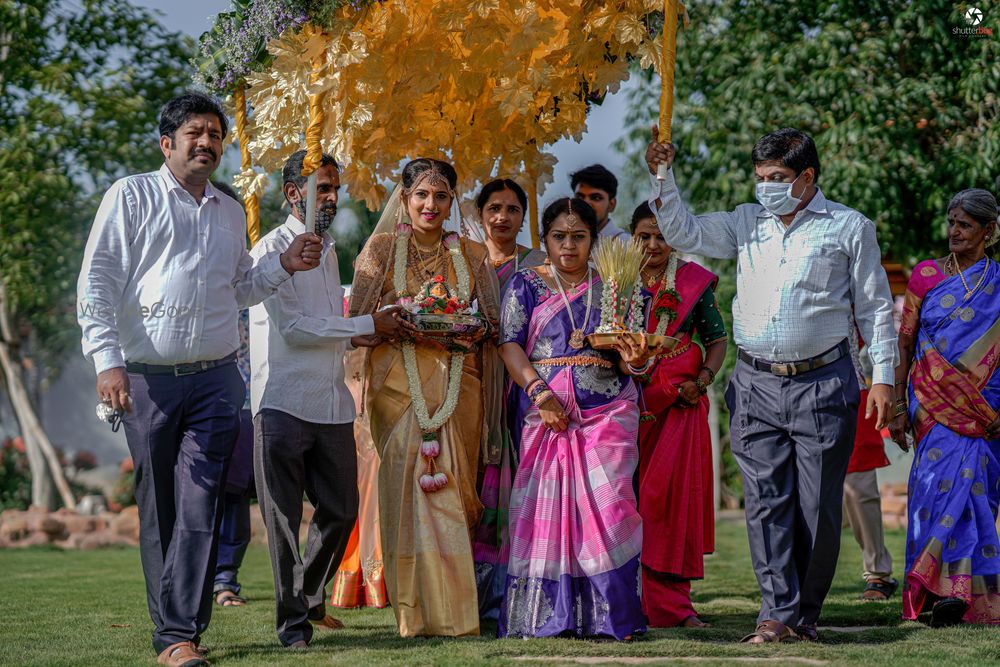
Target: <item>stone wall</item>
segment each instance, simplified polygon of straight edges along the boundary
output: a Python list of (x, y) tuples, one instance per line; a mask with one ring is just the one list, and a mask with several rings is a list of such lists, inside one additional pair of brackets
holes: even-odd
[[(131, 506), (118, 513), (105, 512), (94, 516), (83, 515), (63, 509), (52, 512), (33, 508), (26, 511), (8, 510), (0, 513), (0, 549), (48, 545), (66, 549), (94, 549), (104, 547), (137, 546), (139, 541), (139, 524), (137, 507)], [(266, 544), (266, 533), (259, 506), (255, 504), (251, 506), (251, 542), (257, 544)], [(313, 513), (312, 505), (304, 502), (300, 538), (304, 542)]]

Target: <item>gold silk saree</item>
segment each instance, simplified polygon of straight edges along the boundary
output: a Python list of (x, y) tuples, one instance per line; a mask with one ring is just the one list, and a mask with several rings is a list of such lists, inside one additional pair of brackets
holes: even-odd
[[(363, 419), (367, 419), (375, 448), (381, 458), (379, 473), (379, 510), (386, 588), (402, 637), (479, 635), (479, 617), (471, 538), (482, 513), (476, 485), (482, 458), (499, 445), (500, 362), (492, 342), (484, 342), (464, 357), (458, 407), (439, 432), (440, 453), (435, 462), (438, 471), (446, 473), (450, 482), (442, 489), (428, 493), (417, 482), (425, 470), (419, 450), (423, 438), (411, 397), (400, 343), (383, 343), (369, 352), (366, 368), (367, 385)], [(393, 271), (396, 234), (375, 234), (358, 258), (350, 309), (351, 317), (368, 314), (396, 300)], [(414, 345), (420, 386), (430, 416), (445, 402), (451, 353), (437, 344), (419, 341)], [(486, 317), (495, 322), (498, 316), (498, 289), (485, 247), (463, 238), (461, 251), (469, 268), (471, 294)], [(407, 261), (407, 292), (413, 295), (428, 278), (416, 263)], [(449, 260), (445, 278), (452, 287), (458, 283), (454, 267)]]

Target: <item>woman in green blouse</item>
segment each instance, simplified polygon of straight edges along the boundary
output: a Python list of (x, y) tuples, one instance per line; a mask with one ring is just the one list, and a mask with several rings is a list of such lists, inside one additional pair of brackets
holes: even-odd
[(704, 627), (690, 601), (690, 580), (703, 578), (703, 555), (714, 552), (713, 474), (711, 441), (709, 429), (707, 388), (724, 362), (727, 335), (713, 290), (719, 278), (696, 263), (682, 261), (664, 241), (648, 204), (643, 203), (634, 212), (630, 230), (648, 255), (642, 274), (645, 287), (652, 295), (647, 330), (681, 339), (676, 347), (661, 354), (648, 374), (640, 378), (643, 399), (640, 429), (639, 511), (643, 521), (642, 574), (642, 604), (651, 627)]

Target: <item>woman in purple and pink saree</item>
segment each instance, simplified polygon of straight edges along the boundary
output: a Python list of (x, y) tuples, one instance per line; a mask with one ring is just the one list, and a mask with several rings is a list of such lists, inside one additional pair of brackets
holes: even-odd
[(900, 332), (901, 365), (897, 368), (897, 393), (906, 385), (907, 391), (897, 402), (897, 416), (890, 428), (895, 441), (906, 450), (906, 433), (912, 430), (916, 442), (915, 459), (910, 473), (903, 617), (912, 620), (929, 608), (932, 626), (942, 626), (961, 622), (1000, 624), (1000, 544), (995, 523), (1000, 495), (1000, 372), (1000, 267), (984, 253), (986, 245), (996, 237), (997, 201), (984, 190), (965, 190), (952, 199), (948, 213), (950, 255), (945, 259), (924, 261), (914, 268), (907, 288)]
[(630, 376), (648, 370), (649, 348), (622, 342), (619, 350), (594, 350), (585, 339), (600, 324), (601, 280), (588, 266), (590, 246), (597, 233), (597, 217), (582, 199), (559, 199), (547, 208), (542, 220), (550, 264), (516, 272), (505, 291), (501, 307), (500, 353), (513, 380), (525, 390), (512, 413), (520, 422), (519, 462), (511, 491), (509, 529), (511, 544), (504, 598), (500, 610), (499, 635), (512, 637), (601, 636), (626, 639), (647, 629), (640, 602), (640, 555), (642, 532), (632, 482), (638, 459), (637, 441), (639, 416), (636, 387)]

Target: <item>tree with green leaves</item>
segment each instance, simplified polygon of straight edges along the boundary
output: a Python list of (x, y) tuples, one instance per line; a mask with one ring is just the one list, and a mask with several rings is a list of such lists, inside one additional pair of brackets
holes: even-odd
[[(731, 210), (738, 204), (755, 201), (751, 149), (759, 136), (787, 125), (811, 133), (818, 145), (822, 169), (819, 184), (827, 196), (859, 210), (876, 222), (884, 256), (907, 265), (945, 252), (944, 227), (947, 202), (956, 191), (971, 187), (993, 188), (1000, 169), (1000, 29), (991, 36), (966, 35), (966, 3), (896, 0), (801, 3), (790, 0), (720, 0), (687, 4), (691, 23), (679, 33), (672, 141), (679, 147), (674, 169), (685, 200), (695, 212)], [(648, 174), (643, 155), (658, 114), (659, 80), (649, 71), (634, 70), (626, 95), (625, 134), (614, 148), (628, 158), (618, 197), (624, 202), (641, 201), (648, 195)], [(712, 261), (708, 265), (720, 275), (717, 297), (729, 327), (735, 287), (733, 261)], [(1000, 8), (985, 7), (986, 24), (998, 26)], [(725, 480), (738, 493), (738, 477), (733, 466)], [(733, 367), (735, 347), (730, 346), (726, 369)]]
[[(972, 187), (992, 189), (1000, 170), (1000, 29), (1000, 7), (979, 4), (987, 16), (981, 26), (993, 25), (994, 35), (967, 34), (966, 3), (937, 0), (829, 1), (818, 2), (722, 0), (689, 4), (690, 24), (678, 37), (673, 139), (679, 150), (674, 166), (686, 199), (696, 211), (728, 210), (755, 197), (750, 153), (757, 137), (786, 125), (811, 133), (818, 145), (822, 168), (819, 184), (827, 196), (859, 210), (876, 222), (884, 255), (906, 265), (943, 252), (945, 207), (955, 191)], [(631, 94), (625, 139), (617, 147), (630, 158), (625, 193), (647, 188), (642, 154), (657, 113), (658, 88), (648, 74)]]
[(79, 333), (75, 323), (75, 283), (87, 232), (102, 192), (113, 180), (128, 173), (153, 170), (162, 160), (154, 131), (161, 105), (190, 83), (193, 42), (163, 28), (152, 14), (123, 0), (0, 0), (0, 361), (7, 390), (27, 446), (33, 479), (32, 504), (50, 505), (53, 474), (64, 505), (72, 500), (36, 414), (38, 386), (56, 375), (67, 355), (78, 351)]

